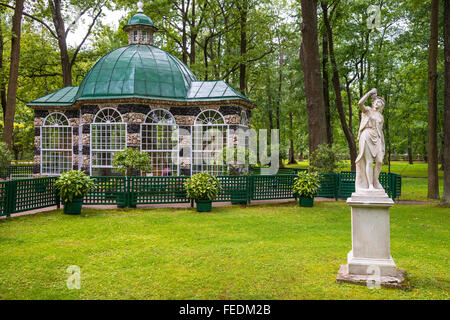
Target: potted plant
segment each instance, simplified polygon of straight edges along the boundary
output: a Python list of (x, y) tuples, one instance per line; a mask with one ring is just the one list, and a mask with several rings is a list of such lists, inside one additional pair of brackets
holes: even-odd
[(80, 214), (82, 206), (83, 198), (88, 194), (89, 190), (93, 189), (95, 186), (93, 179), (92, 179), (83, 172), (79, 170), (72, 170), (62, 174), (55, 182), (54, 186), (56, 190), (63, 202), (64, 206), (64, 214)]
[(210, 174), (206, 172), (202, 172), (194, 175), (190, 178), (185, 181), (184, 186), (188, 198), (196, 201), (197, 207), (197, 212), (207, 212), (211, 211), (212, 202), (217, 196), (220, 190), (220, 184), (218, 179)]
[(320, 182), (321, 178), (318, 172), (299, 172), (297, 177), (295, 179), (292, 189), (294, 194), (299, 198), (299, 202), (300, 206), (307, 207), (312, 207), (314, 202), (314, 198), (318, 191), (320, 187)]
[[(125, 175), (126, 177), (130, 177), (134, 173), (140, 171), (145, 172), (149, 172), (152, 170), (151, 159), (148, 153), (140, 151), (139, 149), (133, 148), (126, 148), (125, 150), (114, 153), (113, 158), (112, 164), (115, 169)], [(117, 192), (118, 203), (117, 201), (118, 207), (125, 207), (127, 204), (131, 207), (136, 207), (137, 201), (137, 194), (134, 192), (130, 192), (128, 202), (126, 192)]]

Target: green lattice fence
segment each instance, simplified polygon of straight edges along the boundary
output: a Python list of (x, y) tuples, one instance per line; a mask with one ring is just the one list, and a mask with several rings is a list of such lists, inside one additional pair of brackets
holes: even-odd
[(93, 177), (95, 184), (95, 188), (89, 192), (87, 196), (83, 199), (83, 204), (94, 205), (113, 205), (126, 206), (128, 198), (127, 186), (125, 177)]
[(0, 181), (0, 216), (3, 216), (8, 214), (8, 200), (9, 198), (7, 196), (7, 186), (8, 186), (7, 182)]
[(295, 198), (292, 192), (292, 188), (296, 175), (263, 175), (261, 176), (249, 176), (250, 196), (248, 197), (252, 200), (262, 200)]
[[(93, 205), (108, 204), (122, 206), (135, 206), (139, 204), (178, 203), (189, 203), (183, 184), (188, 177), (92, 177), (95, 181), (95, 187), (84, 199), (84, 204)], [(247, 176), (218, 176), (221, 186), (221, 191), (215, 201), (222, 202), (243, 203), (255, 200), (287, 199), (294, 198), (292, 187), (297, 175), (264, 175), (260, 176), (251, 175)], [(53, 187), (56, 177), (0, 181), (0, 216), (52, 206), (59, 206), (59, 200)], [(324, 197), (335, 197), (348, 198), (355, 189), (355, 172), (343, 172), (339, 174), (321, 174), (324, 178), (317, 196)], [(393, 173), (380, 173), (380, 182), (391, 198), (395, 199), (401, 197), (401, 176)]]
[(396, 199), (400, 198), (401, 194), (401, 188), (402, 184), (401, 175), (393, 173), (389, 173), (389, 177), (390, 191), (389, 195), (392, 199)]
[(153, 204), (176, 203), (186, 203), (190, 202), (186, 197), (186, 193), (183, 186), (184, 182), (188, 177), (179, 176), (181, 177), (134, 177), (128, 178), (130, 197), (130, 205), (134, 206), (138, 204)]
[(297, 175), (300, 172), (308, 171), (308, 169), (298, 168), (280, 168), (277, 173), (277, 175), (284, 175), (289, 174), (287, 175), (293, 174)]
[(334, 199), (338, 200), (338, 187), (339, 175), (334, 173), (327, 173), (325, 174), (320, 174), (321, 178), (320, 188), (317, 195), (319, 197), (332, 198), (336, 198)]
[(0, 178), (3, 179), (22, 179), (31, 178), (33, 174), (33, 170), (34, 166), (32, 165), (11, 165), (3, 169), (2, 167), (0, 170)]
[(9, 186), (8, 195), (10, 197), (9, 208), (10, 213), (15, 213), (38, 209), (57, 205), (59, 207), (59, 200), (53, 186), (57, 178), (55, 177), (47, 177), (43, 178), (25, 179), (8, 181)]
[(349, 198), (354, 191), (355, 193), (355, 188), (356, 172), (341, 172), (339, 175), (338, 190), (338, 194), (339, 198)]
[(240, 203), (247, 203), (249, 196), (248, 191), (249, 187), (248, 176), (219, 176), (218, 178), (220, 182), (221, 188), (217, 198), (213, 201), (220, 202), (226, 202), (230, 201), (235, 204)]

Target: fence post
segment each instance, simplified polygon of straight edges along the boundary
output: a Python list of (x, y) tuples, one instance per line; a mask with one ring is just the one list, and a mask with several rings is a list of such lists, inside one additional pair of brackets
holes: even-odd
[(131, 184), (130, 177), (126, 177), (126, 189), (125, 206), (126, 208), (130, 208), (131, 206)]
[(253, 195), (253, 175), (247, 175), (247, 193), (248, 200), (247, 202), (250, 206)]
[(6, 214), (8, 218), (15, 210), (16, 199), (17, 193), (17, 182), (13, 180), (7, 182), (6, 187)]

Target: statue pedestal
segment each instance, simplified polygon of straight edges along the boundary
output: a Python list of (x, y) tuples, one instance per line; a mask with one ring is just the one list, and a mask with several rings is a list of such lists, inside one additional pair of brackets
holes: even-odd
[(347, 265), (342, 265), (337, 276), (337, 282), (348, 282), (352, 283), (365, 284), (369, 281), (375, 281), (376, 284), (392, 287), (401, 286), (405, 279), (405, 271), (397, 269), (390, 253), (390, 239), (389, 208), (395, 203), (388, 196), (383, 189), (369, 190), (364, 189), (352, 194), (351, 198), (347, 199), (347, 204), (351, 206), (352, 236), (352, 249), (347, 256)]

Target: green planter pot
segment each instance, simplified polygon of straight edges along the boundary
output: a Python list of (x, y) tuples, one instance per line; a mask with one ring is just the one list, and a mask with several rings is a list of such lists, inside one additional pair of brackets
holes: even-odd
[(76, 198), (71, 202), (65, 202), (64, 204), (64, 208), (63, 210), (64, 214), (76, 215), (81, 214), (82, 205), (83, 201), (83, 198)]
[(301, 197), (300, 196), (299, 201), (300, 206), (305, 207), (313, 207), (314, 201), (314, 197)]
[(212, 207), (212, 200), (196, 200), (197, 208), (197, 212), (210, 212)]

